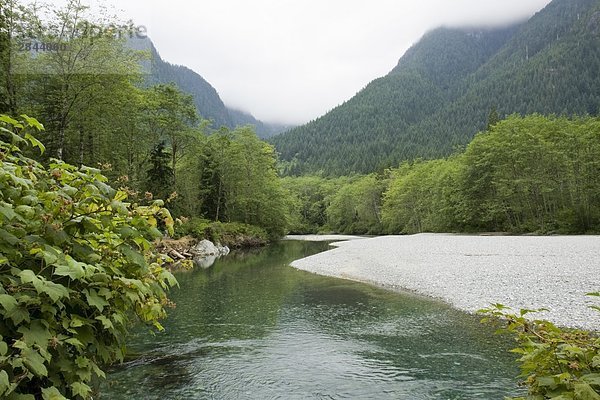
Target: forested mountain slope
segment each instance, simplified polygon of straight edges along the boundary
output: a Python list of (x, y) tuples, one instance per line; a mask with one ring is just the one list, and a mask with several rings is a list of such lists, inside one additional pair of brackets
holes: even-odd
[(290, 174), (321, 171), (333, 175), (372, 171), (414, 158), (433, 158), (447, 155), (468, 143), (477, 131), (485, 128), (490, 110), (496, 107), (500, 116), (515, 113), (597, 114), (600, 101), (600, 3), (596, 0), (555, 0), (525, 23), (497, 29), (453, 28), (440, 28), (427, 34), (402, 57), (397, 65), (387, 76), (374, 80), (354, 97), (322, 117), (273, 139)]
[(223, 125), (232, 128), (245, 125), (253, 125), (259, 136), (265, 138), (274, 136), (287, 128), (276, 124), (269, 124), (258, 120), (249, 113), (229, 108), (223, 102), (215, 88), (200, 75), (187, 67), (172, 64), (163, 60), (152, 42), (148, 39), (137, 40), (130, 40), (130, 46), (138, 50), (150, 51), (151, 59), (145, 67), (148, 73), (146, 77), (146, 83), (150, 85), (174, 83), (181, 90), (192, 95), (199, 114), (204, 118), (212, 121), (212, 128), (218, 128)]

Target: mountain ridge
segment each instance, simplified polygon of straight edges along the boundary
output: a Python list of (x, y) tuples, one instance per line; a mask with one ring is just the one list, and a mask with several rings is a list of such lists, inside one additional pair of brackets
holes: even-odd
[(555, 0), (525, 22), (499, 28), (455, 28), (441, 27), (427, 33), (401, 57), (397, 65), (386, 75), (373, 81), (350, 99), (319, 118), (272, 139), (281, 155), (286, 174), (295, 174), (320, 172), (331, 175), (371, 172), (417, 158), (433, 158), (446, 156), (467, 144), (476, 132), (485, 128), (490, 110), (496, 107), (501, 115), (538, 113), (547, 114), (597, 114), (600, 101), (600, 80), (596, 71), (600, 68), (600, 51), (597, 45), (600, 16), (600, 7), (597, 0)]
[(146, 72), (145, 84), (150, 86), (158, 84), (167, 84), (172, 83), (185, 93), (192, 95), (194, 102), (200, 116), (212, 121), (211, 128), (216, 129), (222, 126), (233, 128), (237, 126), (253, 125), (259, 137), (269, 138), (291, 127), (285, 125), (265, 122), (256, 119), (251, 113), (229, 107), (223, 102), (215, 88), (199, 74), (188, 67), (170, 63), (162, 59), (153, 42), (149, 38), (128, 40), (128, 46), (136, 50), (148, 51), (150, 55), (150, 60), (142, 65)]

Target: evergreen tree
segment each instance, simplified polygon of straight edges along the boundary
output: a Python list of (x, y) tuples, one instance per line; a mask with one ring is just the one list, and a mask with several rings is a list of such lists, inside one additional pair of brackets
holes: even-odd
[(146, 189), (155, 197), (163, 199), (167, 199), (174, 190), (174, 177), (173, 170), (170, 165), (171, 156), (166, 149), (165, 141), (160, 141), (152, 150), (150, 156), (150, 161), (151, 167), (147, 172)]
[(488, 117), (487, 126), (487, 131), (490, 131), (500, 120), (496, 107), (494, 106), (491, 110)]

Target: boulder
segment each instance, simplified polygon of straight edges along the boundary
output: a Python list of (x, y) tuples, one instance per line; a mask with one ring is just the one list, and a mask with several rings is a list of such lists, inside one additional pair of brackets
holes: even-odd
[(222, 246), (219, 244), (217, 244), (216, 247), (218, 251), (220, 256), (227, 256), (230, 252), (230, 250), (228, 246)]
[(208, 240), (202, 240), (192, 247), (185, 253), (191, 257), (195, 265), (202, 268), (208, 268), (213, 265), (216, 259), (222, 256), (226, 256), (230, 253), (230, 249), (226, 246), (216, 245)]
[(196, 258), (200, 258), (208, 256), (216, 256), (220, 255), (220, 251), (211, 241), (207, 240), (202, 240), (190, 249), (189, 252)]

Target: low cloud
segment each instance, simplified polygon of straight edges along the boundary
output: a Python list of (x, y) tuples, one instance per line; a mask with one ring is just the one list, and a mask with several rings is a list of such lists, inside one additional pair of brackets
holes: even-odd
[(379, 0), (368, 2), (353, 0), (258, 0), (250, 2), (243, 0), (215, 0), (192, 2), (183, 0), (159, 1), (128, 0), (124, 5), (111, 0), (137, 23), (147, 25), (151, 36), (163, 58), (170, 62), (188, 66), (206, 78), (219, 92), (226, 104), (251, 112), (259, 119), (298, 124), (314, 119), (349, 98), (373, 79), (386, 74), (394, 67), (401, 55), (427, 31), (442, 25), (505, 25), (514, 21), (526, 19), (548, 4), (551, 0), (423, 0), (419, 1)]

